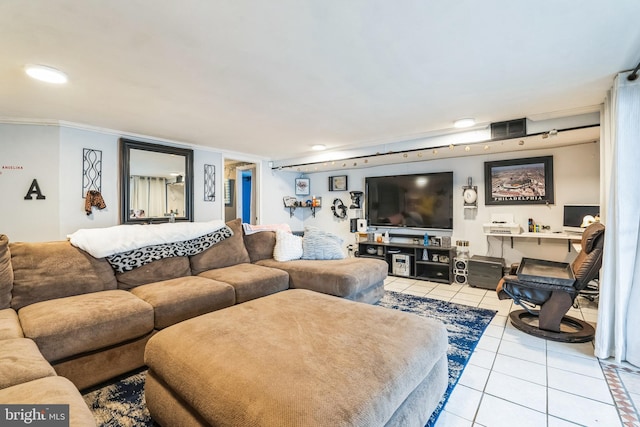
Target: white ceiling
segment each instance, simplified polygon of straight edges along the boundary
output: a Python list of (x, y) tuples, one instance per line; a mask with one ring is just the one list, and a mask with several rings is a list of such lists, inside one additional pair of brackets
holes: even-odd
[[(566, 115), (600, 105), (617, 72), (634, 68), (640, 59), (640, 0), (539, 0), (532, 2), (505, 0), (390, 1), (376, 0), (275, 0), (268, 1), (158, 0), (137, 1), (63, 0), (1, 0), (0, 9), (0, 117), (61, 120), (261, 156), (275, 160), (309, 155), (311, 144), (322, 143), (332, 149), (390, 143), (451, 130), (453, 119), (474, 116), (481, 124), (545, 114)], [(29, 63), (45, 64), (65, 71), (71, 79), (64, 87), (29, 80), (22, 68)]]

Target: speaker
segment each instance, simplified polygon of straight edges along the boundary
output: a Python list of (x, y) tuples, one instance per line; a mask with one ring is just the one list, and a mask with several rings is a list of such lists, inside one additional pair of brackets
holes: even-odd
[(459, 284), (467, 284), (468, 280), (468, 275), (466, 274), (462, 274), (458, 272), (454, 272), (454, 283)]
[(454, 270), (463, 270), (466, 272), (468, 269), (468, 265), (469, 259), (467, 258), (454, 258), (454, 267), (453, 265)]

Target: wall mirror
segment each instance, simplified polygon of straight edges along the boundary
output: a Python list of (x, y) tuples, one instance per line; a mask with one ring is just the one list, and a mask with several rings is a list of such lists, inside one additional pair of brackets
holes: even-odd
[(193, 150), (148, 143), (120, 138), (121, 199), (121, 224), (169, 222), (173, 217), (177, 221), (193, 221)]

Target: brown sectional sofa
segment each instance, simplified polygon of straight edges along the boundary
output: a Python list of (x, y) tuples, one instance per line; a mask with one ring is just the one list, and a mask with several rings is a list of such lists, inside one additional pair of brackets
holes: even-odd
[[(292, 261), (280, 263), (272, 259), (276, 233), (269, 231), (244, 236), (241, 221), (235, 220), (226, 224), (235, 232), (233, 236), (194, 256), (165, 258), (124, 273), (116, 273), (105, 259), (96, 259), (66, 241), (39, 243), (9, 243), (6, 236), (0, 234), (0, 343), (17, 342), (12, 344), (18, 353), (12, 358), (0, 357), (0, 403), (12, 401), (12, 387), (23, 386), (16, 393), (24, 393), (24, 383), (60, 384), (60, 380), (43, 380), (56, 374), (67, 378), (79, 389), (84, 389), (144, 366), (143, 355), (147, 340), (157, 331), (187, 319), (291, 288), (304, 288), (357, 301), (375, 303), (384, 294), (383, 281), (387, 274), (387, 265), (382, 261), (364, 258), (337, 260)], [(55, 372), (44, 366), (34, 377), (15, 378), (11, 387), (3, 387), (3, 373), (13, 371), (12, 360), (28, 365), (35, 356), (31, 353), (35, 347), (41, 354), (41, 363), (52, 366)], [(81, 410), (80, 419), (86, 418)]]

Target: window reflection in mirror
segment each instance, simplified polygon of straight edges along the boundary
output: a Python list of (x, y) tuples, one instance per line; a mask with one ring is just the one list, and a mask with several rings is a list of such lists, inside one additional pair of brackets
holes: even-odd
[(121, 187), (122, 223), (157, 222), (165, 222), (173, 219), (180, 220), (192, 220), (192, 186), (193, 178), (192, 174), (193, 154), (191, 150), (121, 139), (121, 155), (122, 183)]

